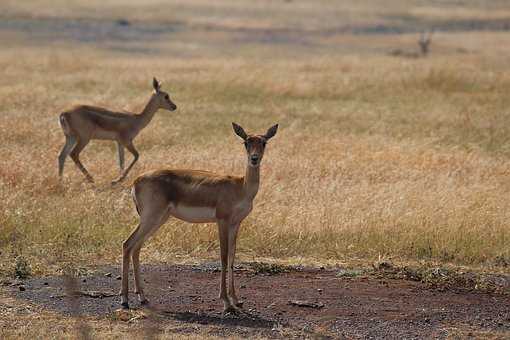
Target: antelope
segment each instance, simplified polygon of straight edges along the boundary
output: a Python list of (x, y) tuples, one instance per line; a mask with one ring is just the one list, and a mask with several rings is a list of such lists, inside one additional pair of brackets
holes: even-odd
[(418, 45), (420, 46), (420, 50), (423, 57), (424, 56), (428, 55), (430, 43), (431, 43), (432, 31), (428, 32), (428, 33), (424, 31), (424, 32), (421, 33), (420, 38), (418, 41)]
[[(149, 303), (144, 294), (140, 274), (139, 256), (143, 243), (165, 223), (170, 216), (192, 223), (217, 223), (219, 233), (221, 268), (221, 276), (219, 298), (223, 300), (224, 313), (235, 312), (243, 303), (236, 297), (233, 272), (237, 238), (240, 224), (251, 212), (254, 199), (259, 189), (260, 167), (266, 144), (276, 133), (278, 128), (277, 124), (268, 129), (264, 135), (248, 135), (241, 126), (232, 123), (234, 131), (244, 142), (247, 158), (245, 177), (219, 175), (211, 172), (198, 170), (158, 170), (146, 173), (135, 179), (132, 189), (132, 195), (140, 220), (138, 226), (125, 241), (122, 248), (123, 255), (122, 262), (121, 305), (125, 309), (129, 308), (128, 297), (128, 279), (130, 259), (133, 263), (135, 291), (141, 304)], [(229, 270), (229, 289), (227, 294), (226, 284), (227, 266)]]
[[(143, 110), (140, 114), (133, 114), (111, 111), (100, 107), (81, 105), (59, 114), (59, 122), (66, 139), (65, 144), (58, 156), (59, 178), (62, 179), (65, 161), (68, 154), (89, 182), (93, 182), (93, 178), (81, 162), (79, 156), (81, 152), (92, 139), (107, 140), (113, 140), (117, 142), (118, 154), (118, 163), (122, 174), (111, 184), (116, 184), (124, 179), (139, 158), (139, 154), (133, 144), (134, 138), (149, 124), (156, 112), (160, 109), (174, 111), (177, 107), (170, 99), (169, 94), (161, 90), (161, 83), (153, 77), (153, 86), (154, 92)], [(124, 171), (124, 147), (135, 157)]]

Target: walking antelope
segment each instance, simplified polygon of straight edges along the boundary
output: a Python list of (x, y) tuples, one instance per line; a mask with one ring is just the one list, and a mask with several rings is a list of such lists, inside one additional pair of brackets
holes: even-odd
[[(133, 262), (135, 290), (141, 303), (145, 304), (148, 302), (144, 295), (140, 274), (139, 255), (144, 242), (164, 224), (170, 216), (192, 223), (217, 223), (219, 232), (221, 266), (220, 297), (223, 301), (225, 312), (234, 311), (242, 305), (235, 294), (233, 270), (237, 236), (240, 224), (252, 210), (252, 203), (259, 189), (259, 169), (267, 141), (276, 134), (278, 125), (273, 126), (263, 135), (248, 135), (241, 126), (232, 123), (235, 133), (244, 140), (247, 157), (246, 173), (244, 177), (218, 175), (207, 171), (191, 170), (158, 170), (141, 175), (134, 182), (132, 194), (140, 219), (139, 225), (123, 244), (121, 303), (124, 308), (129, 308), (128, 299), (128, 279), (130, 258)], [(227, 296), (226, 281), (227, 264), (229, 271), (229, 287)]]
[[(65, 160), (68, 154), (76, 165), (90, 182), (93, 182), (93, 178), (82, 164), (79, 158), (81, 152), (91, 139), (112, 140), (117, 142), (119, 162), (121, 174), (112, 184), (118, 183), (124, 179), (140, 156), (133, 144), (134, 139), (142, 129), (148, 125), (157, 111), (162, 108), (173, 112), (177, 107), (170, 99), (168, 93), (161, 91), (161, 84), (153, 77), (153, 84), (154, 92), (143, 110), (140, 114), (129, 114), (112, 111), (98, 107), (81, 105), (60, 114), (59, 121), (66, 138), (65, 144), (58, 158), (59, 172), (59, 177), (62, 178)], [(124, 170), (124, 148), (131, 152), (134, 158), (128, 168)]]

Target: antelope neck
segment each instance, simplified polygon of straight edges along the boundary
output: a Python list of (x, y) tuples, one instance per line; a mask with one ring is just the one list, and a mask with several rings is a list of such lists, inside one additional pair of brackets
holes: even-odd
[(255, 167), (251, 166), (248, 164), (246, 170), (246, 174), (244, 178), (243, 188), (246, 195), (249, 199), (253, 199), (256, 195), (258, 191), (259, 187), (260, 177), (260, 163), (259, 165)]

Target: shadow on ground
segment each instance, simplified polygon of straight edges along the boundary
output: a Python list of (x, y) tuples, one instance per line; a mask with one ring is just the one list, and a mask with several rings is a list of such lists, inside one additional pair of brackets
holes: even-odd
[[(510, 297), (506, 295), (444, 289), (432, 289), (422, 283), (360, 275), (349, 277), (338, 275), (338, 270), (303, 269), (278, 271), (272, 270), (261, 271), (245, 266), (238, 267), (236, 271), (237, 283), (241, 297), (245, 300), (242, 313), (238, 315), (223, 315), (221, 301), (217, 298), (219, 275), (217, 267), (211, 264), (200, 266), (170, 265), (158, 265), (144, 266), (142, 272), (146, 287), (146, 293), (151, 302), (149, 308), (141, 308), (132, 293), (131, 298), (132, 313), (146, 312), (161, 321), (178, 322), (184, 325), (200, 325), (204, 327), (213, 327), (212, 334), (235, 334), (246, 336), (284, 337), (291, 333), (299, 336), (318, 335), (336, 337), (364, 337), (387, 338), (444, 337), (449, 335), (453, 329), (481, 332), (494, 332), (504, 334), (510, 331)], [(79, 294), (68, 296), (62, 276), (32, 279), (23, 283), (25, 290), (21, 292), (17, 286), (8, 287), (8, 292), (11, 296), (67, 316), (77, 314), (90, 317), (104, 318), (113, 316), (119, 307), (119, 299), (116, 295), (120, 287), (118, 267), (103, 267), (90, 274), (77, 278)], [(296, 300), (308, 302), (315, 308), (290, 304)]]

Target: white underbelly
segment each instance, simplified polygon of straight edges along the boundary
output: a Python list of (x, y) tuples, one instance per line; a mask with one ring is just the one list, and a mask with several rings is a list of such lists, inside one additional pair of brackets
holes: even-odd
[(182, 220), (192, 223), (205, 223), (216, 222), (216, 209), (212, 207), (196, 207), (181, 205), (177, 205), (176, 207), (172, 207), (170, 210), (171, 215)]

